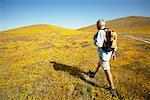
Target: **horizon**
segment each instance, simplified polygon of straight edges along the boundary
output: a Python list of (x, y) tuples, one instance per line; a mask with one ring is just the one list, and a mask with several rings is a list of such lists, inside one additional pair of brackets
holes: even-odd
[[(66, 29), (75, 30), (82, 28), (84, 28), (95, 24), (96, 26), (96, 22), (85, 26), (84, 26), (74, 29), (67, 28), (62, 26), (50, 24), (41, 23), (35, 24), (31, 24), (17, 27), (11, 29), (1, 30), (0, 31), (0, 32), (7, 31), (15, 29), (22, 28), (30, 26), (39, 25), (47, 25), (54, 26)], [(122, 18), (131, 17), (150, 17), (148, 16), (123, 16), (125, 17), (113, 18), (115, 19), (106, 20), (104, 21), (109, 21), (118, 19)]]
[[(96, 0), (90, 1), (92, 0), (80, 0), (82, 1), (76, 0), (70, 0), (72, 1), (65, 0), (59, 1), (61, 0), (55, 0), (57, 1), (52, 0), (48, 1), (49, 0), (36, 0), (38, 1), (32, 0), (11, 0), (3, 0), (1, 1), (0, 2), (1, 6), (0, 9), (2, 13), (0, 14), (2, 18), (1, 19), (2, 24), (0, 24), (0, 31), (3, 31), (26, 26), (40, 24), (47, 24), (69, 29), (76, 29), (92, 25), (100, 18), (102, 18), (105, 20), (111, 20), (124, 17), (133, 16), (138, 16), (149, 17), (150, 15), (148, 12), (150, 9), (149, 5), (150, 1), (146, 0), (125, 0), (121, 1), (115, 0), (111, 1), (109, 0), (103, 1), (105, 0), (99, 0), (101, 1)], [(100, 9), (105, 9), (104, 11), (102, 10), (102, 14)], [(105, 8), (106, 6), (106, 4), (108, 8), (106, 10)]]

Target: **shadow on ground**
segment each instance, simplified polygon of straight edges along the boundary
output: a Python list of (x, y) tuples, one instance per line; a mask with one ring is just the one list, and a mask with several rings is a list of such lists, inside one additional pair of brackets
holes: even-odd
[(71, 75), (77, 78), (79, 78), (84, 81), (94, 86), (99, 87), (103, 87), (101, 86), (100, 86), (97, 84), (91, 81), (86, 79), (85, 76), (86, 75), (88, 75), (88, 72), (86, 72), (77, 67), (67, 65), (55, 62), (49, 62), (52, 63), (55, 70), (60, 70), (66, 72), (67, 72)]
[[(88, 80), (87, 80), (85, 76), (88, 75), (88, 72), (86, 72), (77, 67), (67, 65), (60, 63), (58, 63), (53, 61), (49, 63), (53, 64), (54, 69), (56, 70), (60, 70), (66, 72), (67, 72), (71, 75), (84, 81), (84, 82), (88, 82), (87, 83), (92, 85), (93, 86), (101, 88), (104, 88), (107, 92), (108, 90), (109, 89), (101, 85), (99, 85), (92, 81)], [(117, 97), (122, 100), (123, 98), (117, 91)]]

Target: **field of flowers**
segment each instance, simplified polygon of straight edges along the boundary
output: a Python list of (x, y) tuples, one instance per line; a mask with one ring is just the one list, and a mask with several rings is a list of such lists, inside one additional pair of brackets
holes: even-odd
[[(86, 74), (89, 70), (93, 70), (97, 67), (97, 63), (99, 59), (97, 49), (93, 42), (93, 37), (95, 33), (91, 32), (74, 31), (70, 30), (62, 30), (55, 28), (55, 31), (47, 31), (35, 30), (31, 32), (27, 29), (25, 30), (21, 29), (19, 34), (18, 30), (2, 32), (0, 34), (0, 99), (13, 100), (22, 100), (26, 99), (31, 100), (41, 99), (50, 100), (95, 100), (99, 100), (103, 99), (105, 100), (112, 99), (116, 100), (121, 99), (129, 99), (144, 100), (144, 98), (148, 98), (150, 94), (150, 71), (149, 67), (150, 63), (150, 45), (143, 42), (138, 41), (125, 37), (120, 33), (118, 33), (118, 43), (117, 60), (111, 60), (111, 70), (113, 77), (115, 86), (118, 91), (118, 96), (114, 97), (105, 89), (109, 86), (106, 80), (104, 71), (102, 69), (97, 74), (95, 79), (90, 79)], [(23, 33), (20, 32), (23, 31)]]

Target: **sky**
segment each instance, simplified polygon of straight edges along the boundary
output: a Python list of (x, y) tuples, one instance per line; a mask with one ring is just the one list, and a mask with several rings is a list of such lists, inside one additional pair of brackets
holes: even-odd
[(75, 29), (91, 25), (96, 23), (96, 22), (99, 18), (103, 18), (105, 20), (112, 20), (112, 19), (124, 17), (129, 16), (145, 16), (150, 17), (150, 12), (149, 14), (150, 8), (150, 0), (0, 0), (0, 31), (16, 28), (29, 25), (40, 24), (47, 24), (54, 25), (70, 29)]

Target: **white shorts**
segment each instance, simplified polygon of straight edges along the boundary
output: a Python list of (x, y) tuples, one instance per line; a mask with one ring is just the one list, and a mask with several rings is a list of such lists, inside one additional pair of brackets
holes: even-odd
[(104, 61), (101, 59), (100, 58), (100, 63), (103, 69), (105, 70), (109, 70), (110, 69), (110, 65), (109, 61)]
[(103, 69), (106, 70), (110, 69), (110, 65), (109, 61), (111, 57), (112, 53), (112, 51), (108, 52), (103, 51), (102, 48), (98, 48), (98, 51), (100, 59), (100, 63)]

